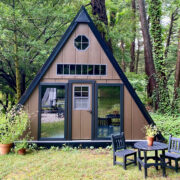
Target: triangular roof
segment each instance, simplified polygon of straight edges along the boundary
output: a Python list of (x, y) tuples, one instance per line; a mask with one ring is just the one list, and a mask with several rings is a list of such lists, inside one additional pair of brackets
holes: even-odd
[[(118, 74), (134, 100), (145, 118), (149, 124), (155, 124), (151, 117), (144, 106), (130, 83), (118, 64), (114, 57), (109, 48), (102, 38), (100, 34), (86, 10), (84, 6), (82, 6), (80, 10), (68, 28), (63, 36), (54, 49), (49, 57), (36, 76), (33, 80), (28, 88), (22, 96), (19, 102), (19, 104), (25, 104), (25, 103), (33, 91), (40, 81), (42, 77), (43, 77), (50, 66), (69, 38), (79, 23), (84, 23), (88, 24), (89, 27), (104, 51), (111, 63)], [(160, 134), (158, 135), (159, 139), (164, 140), (164, 137)]]

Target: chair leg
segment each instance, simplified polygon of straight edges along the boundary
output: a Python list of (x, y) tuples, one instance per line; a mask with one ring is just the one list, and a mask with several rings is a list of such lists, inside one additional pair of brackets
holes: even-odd
[(116, 157), (117, 156), (113, 155), (113, 165), (116, 165)]
[(171, 159), (172, 158), (168, 158), (169, 160), (169, 166), (172, 166)]
[(126, 156), (124, 156), (123, 159), (123, 167), (125, 171), (126, 169)]
[(135, 152), (134, 157), (134, 163), (136, 167), (137, 164), (137, 154)]
[(176, 173), (178, 173), (178, 160), (175, 160), (175, 165)]

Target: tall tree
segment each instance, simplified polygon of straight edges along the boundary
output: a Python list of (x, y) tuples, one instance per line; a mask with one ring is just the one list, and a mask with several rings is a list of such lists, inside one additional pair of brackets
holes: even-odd
[(132, 17), (133, 29), (132, 27), (133, 33), (133, 39), (131, 45), (130, 54), (131, 52), (131, 57), (130, 68), (130, 72), (134, 72), (135, 70), (135, 45), (136, 31), (136, 1), (134, 0), (132, 0), (131, 4), (132, 6), (132, 10), (133, 14)]
[(172, 39), (174, 25), (176, 21), (178, 18), (178, 16), (177, 18), (179, 8), (178, 7), (172, 12), (171, 17), (170, 23), (169, 30), (167, 38), (166, 46), (164, 55), (165, 57), (166, 58), (167, 58), (170, 44), (171, 42), (171, 37)]
[(15, 4), (15, 0), (13, 0), (13, 23), (14, 27), (13, 31), (14, 35), (14, 62), (15, 66), (16, 80), (16, 97), (17, 103), (20, 99), (21, 95), (21, 84), (20, 73), (20, 69), (18, 55), (17, 56), (18, 52), (18, 45), (17, 36), (16, 17)]
[(162, 5), (161, 0), (150, 0), (149, 3), (149, 10), (150, 22), (151, 24), (150, 29), (152, 37), (153, 45), (154, 59), (156, 67), (156, 74), (158, 86), (158, 92), (159, 102), (158, 100), (159, 106), (159, 111), (164, 112), (164, 110), (168, 107), (169, 103), (169, 93), (167, 87), (167, 76), (165, 60), (164, 56), (163, 45), (162, 35), (161, 18), (162, 15), (161, 8)]
[(138, 72), (138, 67), (139, 63), (140, 49), (140, 40), (138, 38), (137, 47), (137, 54), (136, 58), (137, 56), (136, 61), (136, 68), (135, 71), (137, 75)]
[(178, 42), (177, 57), (176, 66), (175, 77), (174, 92), (174, 100), (177, 100), (178, 96), (178, 89), (180, 86), (180, 27), (179, 29)]
[(112, 46), (111, 39), (107, 39), (107, 33), (108, 25), (108, 21), (106, 11), (105, 0), (91, 0), (92, 11), (93, 15), (98, 16), (98, 20), (104, 23), (105, 27), (104, 25), (105, 28), (102, 28), (101, 26), (101, 30), (100, 30), (102, 38), (103, 38), (109, 47), (112, 52)]
[[(157, 86), (156, 85), (155, 75), (156, 73), (155, 68), (152, 51), (152, 45), (151, 43), (149, 31), (147, 19), (145, 7), (145, 3), (144, 0), (138, 0), (140, 16), (141, 26), (143, 37), (144, 44), (144, 48), (145, 66), (145, 70), (147, 77), (148, 75), (148, 79), (147, 92), (149, 97), (151, 97), (153, 95), (153, 91), (156, 90)], [(156, 97), (156, 101), (155, 106), (156, 110), (158, 107), (158, 103), (157, 105), (158, 99), (158, 97)]]

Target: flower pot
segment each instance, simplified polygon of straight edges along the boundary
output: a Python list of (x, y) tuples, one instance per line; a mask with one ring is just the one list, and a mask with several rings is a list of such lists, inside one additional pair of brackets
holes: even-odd
[(153, 146), (154, 137), (147, 137), (148, 146)]
[(11, 144), (0, 144), (0, 154), (3, 155), (8, 154), (9, 153), (12, 146), (12, 142)]
[(26, 154), (26, 150), (27, 149), (24, 148), (20, 149), (17, 151), (19, 155), (25, 155)]

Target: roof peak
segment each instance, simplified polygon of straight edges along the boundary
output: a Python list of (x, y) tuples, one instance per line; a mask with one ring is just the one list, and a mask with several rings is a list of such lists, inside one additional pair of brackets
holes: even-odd
[(81, 23), (79, 22), (84, 23), (89, 23), (90, 21), (90, 19), (86, 10), (84, 6), (82, 5), (80, 10), (79, 11), (77, 16), (75, 20), (75, 22)]

